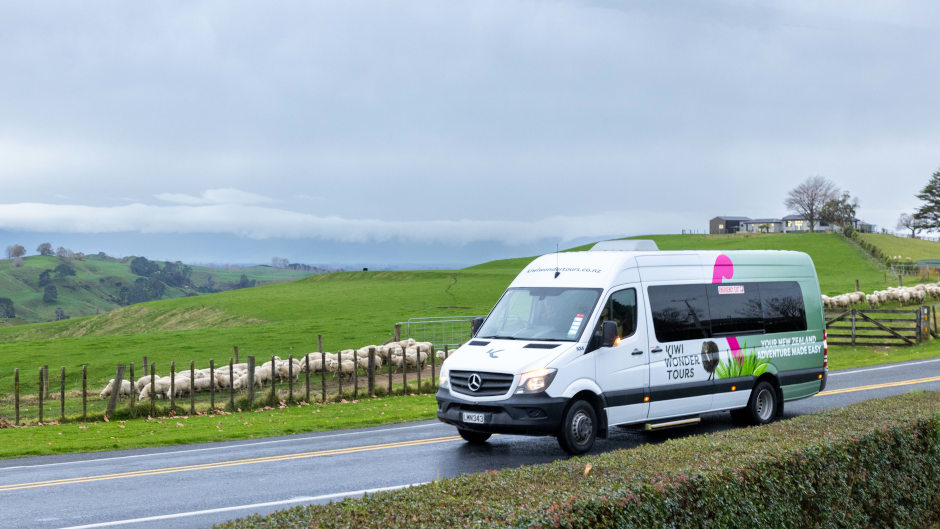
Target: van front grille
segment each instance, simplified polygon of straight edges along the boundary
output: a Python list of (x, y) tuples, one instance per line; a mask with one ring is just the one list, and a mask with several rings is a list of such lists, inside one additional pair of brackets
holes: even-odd
[[(453, 390), (459, 393), (474, 396), (493, 396), (506, 394), (511, 388), (514, 377), (512, 374), (479, 372), (471, 371), (451, 371), (449, 376)], [(470, 390), (470, 380), (473, 375), (478, 375), (480, 379), (480, 387), (475, 391)]]

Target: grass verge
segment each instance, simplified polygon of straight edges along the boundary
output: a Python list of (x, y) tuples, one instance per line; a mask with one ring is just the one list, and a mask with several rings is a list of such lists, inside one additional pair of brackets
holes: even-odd
[(291, 407), (265, 408), (249, 412), (236, 413), (218, 412), (206, 415), (161, 417), (132, 420), (97, 421), (84, 423), (48, 424), (41, 427), (6, 428), (1, 432), (0, 458), (4, 458), (124, 449), (257, 438), (298, 433), (366, 427), (430, 419), (435, 417), (436, 406), (433, 395), (413, 395), (370, 399), (323, 405), (303, 405)]
[(228, 529), (315, 527), (319, 528), (530, 527), (730, 527), (742, 528), (879, 527), (912, 528), (929, 527), (940, 518), (940, 392), (915, 392), (895, 397), (874, 400), (763, 426), (670, 440), (663, 443), (543, 464), (443, 479), (427, 485), (328, 504), (297, 507), (263, 516), (257, 515), (215, 526)]

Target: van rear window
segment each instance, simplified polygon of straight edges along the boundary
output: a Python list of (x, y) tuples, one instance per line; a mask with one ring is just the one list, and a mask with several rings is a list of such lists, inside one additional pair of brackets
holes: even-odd
[(658, 341), (667, 342), (723, 336), (800, 331), (807, 329), (802, 293), (798, 283), (793, 281), (776, 282), (669, 285), (652, 286), (648, 289), (655, 333)]

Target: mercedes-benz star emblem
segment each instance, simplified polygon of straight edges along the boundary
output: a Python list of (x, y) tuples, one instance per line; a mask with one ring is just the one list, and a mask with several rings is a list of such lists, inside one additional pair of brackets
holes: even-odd
[(474, 373), (469, 377), (468, 382), (468, 389), (474, 392), (478, 391), (482, 386), (482, 380), (479, 374)]

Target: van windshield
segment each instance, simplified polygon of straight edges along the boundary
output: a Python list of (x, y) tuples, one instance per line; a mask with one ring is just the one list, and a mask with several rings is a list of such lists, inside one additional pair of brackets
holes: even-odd
[(577, 341), (588, 321), (601, 293), (601, 289), (546, 287), (518, 287), (509, 289), (499, 301), (485, 321), (475, 337), (482, 338), (560, 341)]

